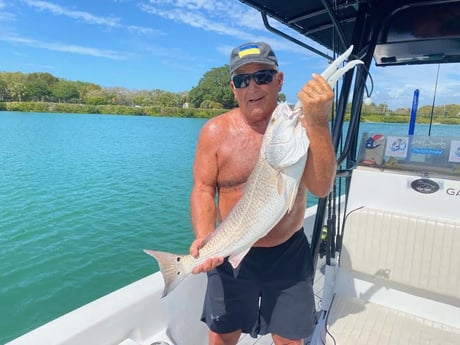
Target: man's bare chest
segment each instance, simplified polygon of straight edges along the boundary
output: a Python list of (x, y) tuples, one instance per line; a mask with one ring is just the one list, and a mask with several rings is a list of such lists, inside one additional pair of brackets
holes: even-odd
[(218, 155), (218, 183), (220, 187), (235, 187), (244, 184), (247, 180), (253, 169), (259, 157), (260, 145), (261, 144), (259, 140), (255, 140), (251, 141), (240, 138), (240, 140), (233, 140), (223, 145), (220, 149)]

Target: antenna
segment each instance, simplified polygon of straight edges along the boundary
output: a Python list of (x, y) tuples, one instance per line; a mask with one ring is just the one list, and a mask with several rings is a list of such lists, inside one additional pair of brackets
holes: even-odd
[(436, 76), (436, 80), (434, 92), (432, 107), (431, 111), (429, 129), (428, 136), (432, 135), (431, 134), (431, 130), (432, 126), (433, 115), (435, 103), (436, 96), (438, 83), (439, 76), (440, 64), (438, 64), (437, 72)]

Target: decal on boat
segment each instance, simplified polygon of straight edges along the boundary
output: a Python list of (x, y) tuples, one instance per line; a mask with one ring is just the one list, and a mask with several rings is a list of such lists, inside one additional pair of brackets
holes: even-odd
[(418, 179), (411, 182), (411, 185), (412, 189), (420, 193), (427, 194), (431, 194), (437, 192), (440, 188), (439, 184), (433, 180), (422, 178), (423, 179)]
[(449, 157), (449, 162), (453, 162), (460, 163), (460, 140), (453, 140), (451, 141)]
[(360, 160), (363, 164), (370, 165), (375, 165), (380, 166), (383, 162), (384, 156), (385, 140), (385, 136), (381, 134), (377, 134), (368, 137), (365, 133), (363, 140), (364, 142), (363, 153)]
[(447, 188), (446, 191), (446, 193), (450, 196), (455, 196), (459, 197), (460, 195), (460, 189), (451, 188)]
[(389, 136), (387, 142), (385, 153), (385, 155), (392, 157), (395, 157), (406, 158), (408, 153), (408, 137), (404, 136), (394, 137), (396, 136)]

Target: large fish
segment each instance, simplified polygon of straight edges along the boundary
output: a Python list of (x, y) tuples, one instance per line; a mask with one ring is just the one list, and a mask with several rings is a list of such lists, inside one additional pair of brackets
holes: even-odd
[[(148, 254), (154, 257), (158, 262), (165, 283), (162, 298), (171, 292), (197, 266), (212, 257), (229, 257), (229, 261), (235, 269), (255, 242), (269, 232), (293, 206), (297, 193), (306, 162), (309, 143), (305, 130), (301, 124), (302, 109), (297, 105), (293, 111), (286, 103), (281, 103), (275, 109), (267, 126), (262, 143), (258, 160), (245, 185), (242, 197), (235, 205), (228, 215), (206, 240), (205, 245), (200, 249), (198, 258), (188, 255), (180, 255), (151, 250), (143, 250)], [(339, 64), (344, 61), (352, 50), (348, 50), (344, 55), (348, 53), (346, 57), (341, 56), (335, 62), (335, 67), (330, 67), (322, 74), (330, 84), (334, 84), (338, 77), (336, 73), (343, 73), (350, 68), (345, 67), (336, 71)]]

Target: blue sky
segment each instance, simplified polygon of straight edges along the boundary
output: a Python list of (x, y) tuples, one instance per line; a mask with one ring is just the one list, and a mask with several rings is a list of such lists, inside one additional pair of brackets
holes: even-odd
[[(44, 1), (28, 0), (0, 1), (0, 71), (29, 73), (34, 72), (48, 72), (60, 78), (93, 82), (105, 87), (122, 87), (135, 90), (161, 89), (173, 92), (186, 91), (197, 85), (201, 77), (213, 67), (220, 67), (228, 63), (230, 51), (235, 46), (248, 41), (265, 41), (271, 44), (276, 53), (285, 76), (283, 91), (290, 102), (295, 102), (297, 92), (314, 71), (319, 73), (328, 65), (326, 60), (265, 30), (259, 12), (235, 0), (94, 0), (78, 1), (56, 0)], [(375, 85), (372, 101), (377, 104), (386, 102), (390, 108), (411, 107), (413, 92), (417, 87), (420, 91), (419, 105), (432, 105), (437, 65), (425, 66), (382, 68), (371, 67), (371, 71)], [(436, 104), (460, 103), (460, 65), (445, 64), (440, 67)]]

